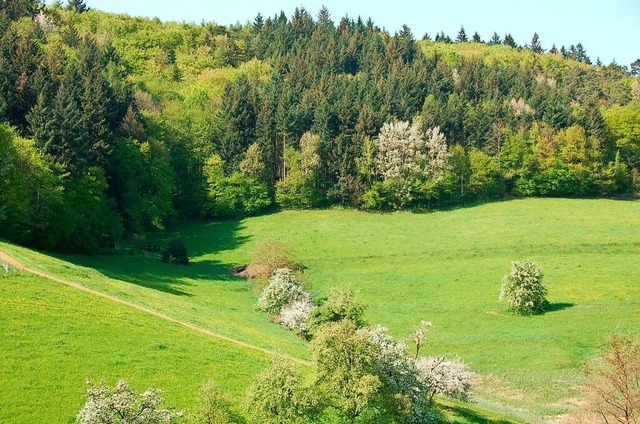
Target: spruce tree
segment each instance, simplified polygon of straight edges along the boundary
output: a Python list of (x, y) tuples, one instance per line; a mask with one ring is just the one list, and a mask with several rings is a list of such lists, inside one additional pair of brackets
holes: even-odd
[(502, 41), (500, 37), (497, 33), (498, 32), (494, 32), (488, 44), (491, 45), (498, 45), (502, 43)]
[(506, 34), (504, 40), (503, 44), (511, 47), (515, 49), (519, 47), (518, 46), (511, 34)]
[(476, 31), (473, 36), (472, 38), (472, 42), (477, 43), (483, 43), (483, 42), (479, 33)]
[(533, 35), (530, 48), (534, 53), (541, 53), (544, 51), (541, 46), (537, 32)]
[(456, 40), (457, 43), (464, 43), (468, 42), (468, 40), (464, 26), (461, 26), (461, 27), (457, 35)]
[(79, 13), (83, 13), (90, 10), (90, 8), (86, 6), (85, 2), (82, 0), (68, 0), (67, 7), (66, 5), (67, 10), (70, 10), (75, 11)]

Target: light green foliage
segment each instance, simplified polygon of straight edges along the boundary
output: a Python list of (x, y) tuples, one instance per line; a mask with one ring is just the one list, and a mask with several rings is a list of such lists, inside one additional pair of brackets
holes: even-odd
[(604, 111), (603, 116), (614, 139), (617, 147), (620, 151), (623, 158), (628, 165), (637, 169), (640, 168), (640, 102), (636, 102), (625, 106), (618, 106)]
[(266, 168), (263, 157), (262, 151), (257, 143), (253, 143), (247, 150), (243, 159), (239, 166), (240, 171), (243, 176), (259, 181), (264, 181), (266, 174)]
[(500, 193), (500, 172), (498, 168), (498, 164), (495, 157), (491, 157), (485, 153), (473, 147), (469, 152), (469, 162), (470, 174), (468, 183), (470, 192), (483, 199), (490, 199), (498, 197)]
[(363, 329), (358, 330), (355, 324), (350, 319), (326, 324), (315, 336), (311, 344), (314, 359), (317, 364), (316, 386), (321, 394), (323, 400), (329, 406), (336, 409), (343, 417), (353, 420), (361, 416), (371, 419), (375, 416), (375, 405), (379, 399), (382, 383), (375, 373), (377, 347), (371, 340), (367, 331)]
[(500, 300), (506, 302), (509, 309), (521, 315), (541, 314), (547, 309), (548, 305), (546, 298), (547, 290), (542, 281), (543, 275), (542, 268), (537, 264), (529, 260), (513, 261), (511, 272), (503, 277), (500, 295)]
[(320, 137), (307, 131), (302, 137), (300, 141), (300, 150), (298, 151), (290, 147), (285, 150), (284, 154), (285, 176), (276, 184), (276, 200), (280, 206), (291, 209), (304, 208), (309, 208), (319, 205), (322, 198), (320, 191), (320, 176), (321, 162), (319, 153), (320, 143)]
[(251, 170), (248, 169), (250, 163), (245, 163), (245, 174), (234, 172), (229, 176), (225, 176), (224, 169), (224, 162), (219, 155), (212, 155), (205, 165), (205, 171), (209, 203), (206, 207), (207, 212), (211, 217), (224, 218), (255, 215), (271, 205), (271, 200), (265, 183), (255, 177), (247, 175), (249, 173), (254, 174), (260, 171), (255, 160), (251, 159)]
[(231, 408), (231, 403), (214, 382), (213, 380), (209, 380), (200, 388), (194, 405), (191, 411), (187, 415), (187, 422), (191, 424), (225, 424), (233, 422), (234, 414)]
[(245, 410), (251, 418), (251, 422), (281, 424), (309, 422), (315, 402), (313, 390), (304, 386), (301, 372), (290, 362), (281, 358), (276, 358), (272, 364), (261, 373), (247, 391), (245, 402)]
[(310, 333), (313, 333), (317, 331), (324, 325), (331, 322), (336, 322), (344, 320), (349, 320), (359, 328), (365, 324), (364, 317), (365, 305), (360, 301), (356, 299), (353, 290), (342, 288), (331, 289), (327, 300), (311, 311), (309, 322)]

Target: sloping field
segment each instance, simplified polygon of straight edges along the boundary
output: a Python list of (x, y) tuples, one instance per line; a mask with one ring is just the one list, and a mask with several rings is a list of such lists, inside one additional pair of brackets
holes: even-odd
[[(256, 244), (266, 239), (275, 238), (290, 242), (307, 268), (306, 279), (318, 297), (326, 295), (331, 287), (350, 286), (368, 305), (368, 322), (386, 325), (398, 338), (407, 336), (421, 319), (435, 323), (425, 354), (457, 354), (480, 374), (477, 393), (478, 404), (534, 422), (575, 409), (580, 400), (580, 365), (593, 354), (612, 331), (621, 330), (640, 333), (640, 201), (528, 199), (427, 214), (373, 214), (354, 211), (329, 210), (285, 212), (245, 220), (220, 223), (185, 223), (174, 229), (186, 240), (193, 263), (187, 267), (161, 264), (157, 255), (147, 254), (54, 258), (4, 243), (0, 247), (28, 265), (212, 331), (302, 359), (309, 359), (306, 344), (272, 323), (253, 309), (257, 296), (250, 283), (228, 276), (228, 267), (247, 262)], [(106, 344), (84, 340), (91, 334), (108, 331), (108, 322), (88, 318), (99, 310), (77, 307), (74, 297), (87, 298), (79, 292), (66, 297), (67, 288), (56, 287), (53, 294), (39, 295), (40, 302), (74, 306), (58, 311), (86, 335), (71, 338), (86, 346), (90, 372), (64, 372), (79, 380), (65, 389), (81, 393), (85, 377), (114, 379), (128, 375), (139, 390), (147, 386), (162, 386), (177, 406), (186, 401), (182, 396), (211, 376), (230, 388), (243, 386), (247, 379), (218, 377), (215, 370), (190, 383), (190, 389), (175, 390), (170, 378), (154, 370), (155, 379), (137, 369), (155, 370), (145, 355), (175, 355), (179, 345), (214, 344), (234, 352), (240, 348), (198, 335), (167, 322), (138, 325), (139, 335), (122, 325), (112, 324), (125, 340), (142, 339), (140, 347), (121, 342), (125, 365), (114, 363), (113, 352), (104, 355), (103, 362), (90, 360)], [(532, 258), (544, 268), (552, 310), (542, 316), (522, 318), (506, 314), (497, 303), (501, 277), (509, 271), (512, 259)], [(55, 348), (61, 334), (51, 331), (65, 320), (53, 315), (56, 309), (44, 307), (36, 323), (46, 329), (42, 340), (32, 337), (28, 343), (41, 344), (41, 353)], [(23, 276), (0, 281), (8, 306), (29, 304), (29, 290), (23, 291), (19, 279), (40, 280)], [(244, 352), (251, 358), (228, 358), (229, 363), (255, 364), (231, 369), (252, 374), (268, 359), (265, 355)], [(61, 353), (55, 351), (49, 357), (54, 371), (21, 369), (14, 377), (41, 373), (45, 381), (59, 380), (54, 366)], [(189, 361), (207, 365), (213, 356), (200, 355), (194, 346), (184, 357), (185, 369), (200, 369)], [(8, 317), (3, 313), (0, 319), (18, 322), (31, 318), (29, 306), (17, 307)], [(170, 343), (148, 336), (155, 327), (161, 336), (166, 329), (183, 335), (185, 340), (169, 337)], [(152, 320), (136, 312), (129, 316), (124, 309), (120, 318), (134, 325), (136, 320)], [(9, 344), (0, 347), (0, 356), (11, 359), (17, 350)], [(173, 363), (176, 358), (165, 362), (168, 374), (181, 375)], [(26, 383), (24, 379), (5, 382), (13, 392)], [(81, 404), (76, 394), (69, 409), (73, 413)], [(3, 331), (27, 332), (2, 324)], [(90, 314), (84, 319), (73, 319), (78, 311)], [(20, 335), (9, 334), (1, 343), (8, 343)], [(21, 411), (15, 403), (8, 411)], [(153, 348), (164, 343), (170, 348)], [(107, 305), (118, 311), (119, 305)]]

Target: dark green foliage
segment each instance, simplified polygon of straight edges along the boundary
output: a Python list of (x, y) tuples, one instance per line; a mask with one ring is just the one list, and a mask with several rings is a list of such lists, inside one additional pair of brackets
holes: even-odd
[(82, 13), (87, 11), (91, 9), (89, 8), (88, 8), (83, 0), (68, 0), (66, 7), (69, 10), (76, 11), (74, 12)]
[[(161, 228), (176, 217), (235, 217), (259, 213), (273, 203), (285, 208), (308, 208), (334, 203), (374, 209), (428, 208), (476, 199), (487, 200), (509, 195), (626, 196), (640, 187), (640, 162), (635, 133), (622, 117), (614, 119), (607, 113), (638, 99), (640, 88), (623, 67), (613, 64), (593, 68), (581, 43), (559, 50), (570, 62), (544, 55), (536, 33), (531, 42), (532, 54), (495, 46), (495, 58), (449, 50), (461, 48), (417, 41), (406, 24), (393, 36), (370, 21), (345, 17), (334, 23), (327, 8), (322, 8), (315, 19), (303, 8), (297, 8), (292, 16), (257, 17), (252, 24), (223, 27), (212, 23), (176, 25), (112, 15), (88, 9), (82, 0), (69, 0), (67, 8), (45, 8), (36, 0), (3, 1), (0, 18), (0, 120), (15, 127), (19, 135), (35, 140), (37, 163), (33, 184), (20, 183), (25, 195), (21, 205), (11, 201), (2, 207), (6, 237), (43, 247), (90, 251), (122, 231), (138, 233)], [(456, 157), (441, 180), (384, 181), (376, 172), (375, 150), (370, 147), (385, 122), (417, 118), (423, 131), (439, 125)], [(488, 45), (504, 44), (522, 50), (508, 33), (503, 41), (495, 32)], [(211, 175), (207, 161), (216, 155), (222, 160), (221, 174)], [(486, 49), (477, 31), (466, 49)], [(584, 138), (574, 130), (569, 142), (564, 132), (576, 125), (584, 129)], [(454, 41), (441, 30), (434, 42), (448, 44)], [(33, 152), (19, 143), (21, 163)], [(466, 31), (462, 27), (455, 41), (468, 43)], [(32, 213), (33, 226), (26, 224), (22, 212)], [(99, 218), (84, 218), (82, 210), (92, 210)], [(542, 126), (549, 133), (541, 139), (535, 135)]]
[(173, 263), (185, 265), (188, 265), (189, 259), (186, 245), (184, 241), (180, 238), (175, 238), (170, 240), (166, 248), (162, 252), (162, 262), (169, 263)]

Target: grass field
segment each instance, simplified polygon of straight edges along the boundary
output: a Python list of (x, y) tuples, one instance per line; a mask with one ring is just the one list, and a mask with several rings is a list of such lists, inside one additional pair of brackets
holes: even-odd
[[(482, 406), (533, 422), (574, 409), (579, 402), (580, 368), (585, 359), (596, 353), (606, 336), (616, 329), (640, 334), (640, 202), (597, 200), (527, 199), (426, 214), (399, 213), (377, 214), (341, 210), (291, 211), (237, 221), (218, 223), (185, 222), (173, 230), (185, 239), (194, 263), (187, 267), (160, 264), (157, 255), (147, 254), (82, 257), (68, 256), (51, 257), (5, 243), (0, 247), (29, 265), (212, 330), (304, 359), (309, 356), (306, 344), (289, 333), (269, 323), (264, 315), (252, 310), (257, 296), (250, 283), (228, 276), (228, 267), (247, 262), (257, 243), (272, 237), (290, 242), (307, 268), (306, 278), (316, 295), (326, 295), (331, 287), (351, 286), (368, 305), (368, 322), (386, 325), (398, 338), (407, 336), (421, 319), (435, 323), (425, 354), (456, 353), (478, 373), (477, 404), (467, 414)], [(86, 358), (93, 372), (85, 375), (67, 366), (48, 372), (65, 354), (54, 350), (47, 363), (25, 369), (8, 380), (8, 398), (13, 400), (22, 386), (36, 383), (30, 372), (60, 386), (60, 379), (79, 377), (80, 384), (69, 384), (68, 393), (75, 393), (73, 412), (81, 403), (84, 378), (127, 374), (136, 385), (159, 385), (167, 390), (167, 397), (180, 407), (209, 374), (235, 394), (247, 379), (229, 379), (223, 368), (207, 370), (206, 361), (226, 352), (233, 357), (238, 348), (192, 335), (138, 314), (108, 313), (109, 308), (120, 309), (118, 305), (104, 305), (112, 323), (88, 319), (97, 309), (76, 308), (78, 301), (67, 288), (59, 288), (38, 300), (71, 306), (58, 311), (86, 337), (105, 337), (101, 330), (126, 328), (115, 323), (122, 318), (130, 326), (139, 319), (141, 332), (123, 331), (121, 342), (124, 364), (113, 363), (113, 351), (100, 357), (99, 339), (87, 342)], [(501, 277), (509, 271), (512, 259), (531, 258), (544, 267), (552, 310), (542, 316), (521, 318), (503, 312), (497, 302)], [(40, 347), (42, 355), (52, 349), (66, 322), (45, 306), (33, 326), (44, 331), (45, 340), (14, 333), (0, 341), (0, 354), (4, 361), (29, 350), (11, 345), (7, 338), (21, 337)], [(172, 373), (195, 380), (177, 391), (159, 364), (149, 362), (159, 355), (178, 355), (186, 364)], [(181, 356), (173, 349), (152, 350), (170, 330), (182, 334), (181, 344), (196, 344)], [(29, 297), (18, 288), (1, 281), (3, 297), (16, 305), (29, 303)], [(245, 375), (253, 374), (266, 359), (258, 354), (239, 359), (249, 364)], [(32, 318), (26, 306), (8, 317), (18, 322)], [(15, 399), (8, 408), (0, 404), (0, 422), (3, 413), (23, 410)], [(211, 356), (197, 354), (211, 344), (225, 345)], [(465, 408), (458, 407), (459, 422), (477, 422), (479, 418), (464, 418)], [(162, 362), (171, 372), (175, 356)], [(85, 319), (73, 319), (81, 310), (90, 315)], [(142, 344), (129, 347), (128, 341), (139, 338)], [(190, 368), (203, 369), (203, 373), (188, 372)], [(151, 369), (161, 380), (150, 378)]]

